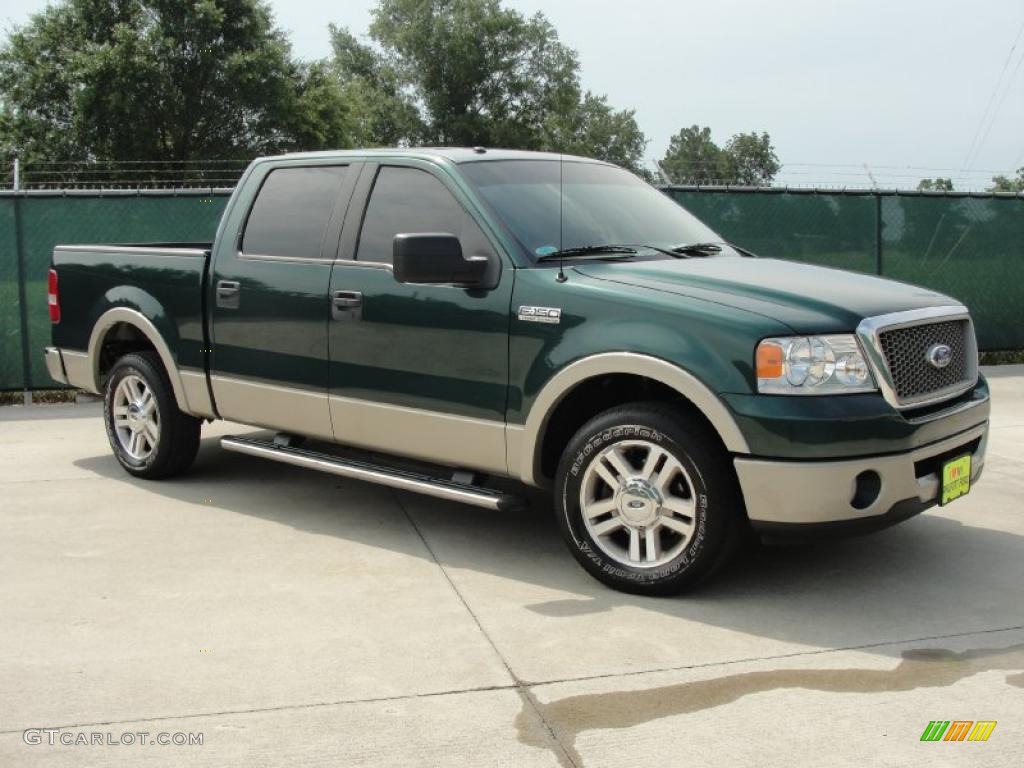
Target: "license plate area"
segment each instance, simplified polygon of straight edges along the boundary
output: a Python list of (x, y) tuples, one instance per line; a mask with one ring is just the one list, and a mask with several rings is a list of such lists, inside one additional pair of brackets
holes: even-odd
[(970, 489), (971, 467), (972, 458), (969, 453), (946, 461), (942, 465), (940, 479), (940, 496), (939, 503), (943, 506), (969, 493)]

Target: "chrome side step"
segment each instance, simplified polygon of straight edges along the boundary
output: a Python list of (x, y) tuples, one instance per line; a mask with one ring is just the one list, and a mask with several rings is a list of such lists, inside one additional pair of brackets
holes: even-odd
[(522, 506), (522, 501), (517, 497), (494, 490), (409, 471), (391, 468), (292, 447), (283, 444), (232, 436), (222, 438), (221, 446), (226, 450), (269, 459), (280, 462), (439, 498), (496, 510), (505, 510)]

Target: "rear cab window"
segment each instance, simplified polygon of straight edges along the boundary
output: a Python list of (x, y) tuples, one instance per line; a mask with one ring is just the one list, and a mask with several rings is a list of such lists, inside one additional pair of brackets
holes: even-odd
[(341, 190), (348, 166), (310, 166), (273, 169), (264, 180), (246, 221), (240, 250), (247, 256), (268, 256), (302, 258), (333, 258), (334, 253), (323, 253), (324, 234)]

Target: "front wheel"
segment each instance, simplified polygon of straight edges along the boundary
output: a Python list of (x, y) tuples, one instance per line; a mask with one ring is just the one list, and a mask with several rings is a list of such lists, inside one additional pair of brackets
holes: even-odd
[(150, 479), (166, 478), (184, 471), (193, 462), (198, 450), (202, 421), (180, 411), (174, 398), (170, 382), (159, 358), (152, 352), (127, 354), (114, 364), (107, 379), (104, 402), (104, 418), (109, 441), (116, 457), (124, 469), (134, 476)]
[(677, 407), (656, 402), (616, 407), (592, 419), (577, 432), (563, 454), (556, 477), (555, 498), (559, 526), (570, 551), (588, 572), (607, 585), (626, 592), (654, 595), (678, 593), (712, 572), (728, 558), (738, 537), (742, 506), (735, 476), (717, 439), (700, 419)]

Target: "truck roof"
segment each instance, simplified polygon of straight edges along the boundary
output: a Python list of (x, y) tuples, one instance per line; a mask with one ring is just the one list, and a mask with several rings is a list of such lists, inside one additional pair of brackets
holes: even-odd
[(606, 164), (602, 161), (581, 156), (544, 152), (482, 147), (418, 147), (414, 148), (371, 148), (290, 153), (256, 158), (256, 162), (276, 160), (304, 158), (348, 158), (377, 157), (416, 158), (430, 160), (445, 160), (455, 163), (460, 163), (501, 160), (554, 160), (579, 161)]

